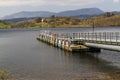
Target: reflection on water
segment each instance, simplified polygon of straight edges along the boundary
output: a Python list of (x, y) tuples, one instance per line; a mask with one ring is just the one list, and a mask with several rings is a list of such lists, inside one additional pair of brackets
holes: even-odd
[[(101, 51), (101, 53), (82, 53), (84, 52), (76, 53), (71, 53), (63, 51), (60, 49), (55, 48), (44, 43), (40, 42), (39, 42), (35, 39), (38, 34), (39, 34), (39, 30), (35, 29), (36, 30), (0, 30), (1, 31), (0, 38), (0, 68), (10, 71), (14, 76), (16, 78), (19, 80), (21, 79), (22, 80), (79, 80), (81, 76), (81, 75), (84, 77), (88, 76), (88, 77), (92, 76), (93, 78), (95, 74), (100, 72), (102, 73), (106, 73), (120, 71), (120, 57), (119, 52), (110, 51), (104, 50)], [(57, 32), (66, 31), (70, 32), (71, 31), (86, 31), (87, 28), (85, 28), (81, 30), (81, 28), (73, 29), (74, 28), (69, 29), (67, 28), (65, 29), (62, 28), (58, 29), (49, 29)], [(83, 75), (82, 74), (87, 74), (86, 76)]]

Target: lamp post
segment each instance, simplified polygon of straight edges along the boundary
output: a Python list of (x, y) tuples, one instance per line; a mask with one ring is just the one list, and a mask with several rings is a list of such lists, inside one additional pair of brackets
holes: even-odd
[(96, 19), (94, 19), (92, 23), (93, 23), (92, 26), (92, 31), (94, 34), (95, 30), (96, 24)]
[(56, 15), (54, 15), (54, 27), (56, 27)]

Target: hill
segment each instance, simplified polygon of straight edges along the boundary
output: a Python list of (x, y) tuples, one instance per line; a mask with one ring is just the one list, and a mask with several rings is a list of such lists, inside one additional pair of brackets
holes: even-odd
[(23, 11), (21, 12), (20, 12), (13, 14), (3, 17), (3, 19), (8, 19), (21, 18), (25, 18), (38, 17), (48, 17), (54, 15), (56, 13), (45, 11), (41, 11), (33, 12)]
[(55, 15), (60, 16), (72, 16), (85, 15), (98, 15), (104, 13), (103, 11), (97, 8), (85, 8), (83, 9), (73, 10), (61, 12)]
[(108, 15), (100, 16), (88, 19), (87, 20), (81, 21), (80, 25), (83, 26), (93, 26), (93, 22), (95, 26), (120, 26), (120, 14), (116, 15), (117, 14), (110, 14), (112, 15)]
[(42, 18), (39, 17), (34, 19), (20, 22), (14, 23), (12, 27), (88, 27), (93, 26), (93, 22), (95, 27), (96, 25), (96, 27), (99, 26), (120, 26), (120, 15), (118, 15), (110, 13), (106, 13), (104, 14), (99, 16), (91, 17), (93, 18), (83, 19), (79, 18), (67, 17), (58, 17), (52, 16), (48, 18), (44, 18), (44, 20), (42, 23)]
[(13, 23), (24, 21), (30, 20), (35, 18), (36, 17), (32, 17), (28, 18), (19, 18), (7, 19), (6, 19), (2, 21)]
[(98, 15), (104, 13), (103, 11), (97, 8), (85, 8), (81, 9), (75, 10), (70, 10), (57, 13), (53, 12), (44, 11), (30, 12), (25, 11), (13, 14), (3, 17), (3, 19), (7, 19), (20, 18), (24, 18), (37, 17), (49, 17), (53, 15), (60, 16), (75, 16), (82, 15), (80, 16), (85, 15)]

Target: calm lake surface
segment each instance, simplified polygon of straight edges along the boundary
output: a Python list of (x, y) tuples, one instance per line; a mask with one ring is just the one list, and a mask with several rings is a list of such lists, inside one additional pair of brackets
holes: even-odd
[[(72, 53), (66, 52), (38, 41), (36, 40), (36, 36), (40, 34), (38, 33), (42, 30), (48, 30), (60, 33), (63, 32), (91, 32), (92, 30), (92, 28), (47, 28), (45, 29), (1, 29), (0, 32), (0, 69), (2, 69), (10, 72), (16, 79), (21, 80), (79, 80), (77, 79), (76, 79), (79, 75), (83, 73), (87, 73), (102, 72), (104, 73), (116, 71), (120, 71), (120, 52), (111, 51), (105, 50), (103, 50), (99, 53)], [(120, 28), (120, 27), (110, 27), (102, 28), (104, 27), (99, 27), (94, 29), (96, 30), (94, 31), (102, 32), (106, 31), (111, 32), (109, 31), (119, 32)]]

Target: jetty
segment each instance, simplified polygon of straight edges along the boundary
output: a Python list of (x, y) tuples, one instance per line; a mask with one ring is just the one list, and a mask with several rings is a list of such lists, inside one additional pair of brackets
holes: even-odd
[(92, 52), (96, 51), (94, 52), (100, 52), (102, 48), (103, 49), (112, 50), (116, 51), (120, 51), (120, 33), (118, 32), (94, 32), (88, 33), (90, 32), (84, 33), (86, 32), (82, 33), (78, 32), (74, 33), (70, 32), (72, 33), (55, 33), (48, 31), (42, 31), (36, 39), (40, 41), (44, 42), (55, 47), (68, 51), (73, 52), (88, 51)]

